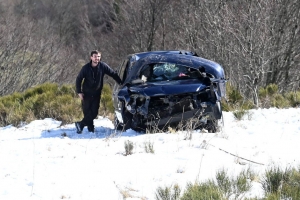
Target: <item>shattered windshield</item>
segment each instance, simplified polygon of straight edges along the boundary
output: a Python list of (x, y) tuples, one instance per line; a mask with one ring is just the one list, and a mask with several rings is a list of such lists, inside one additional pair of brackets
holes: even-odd
[(198, 72), (196, 69), (186, 66), (173, 63), (154, 63), (156, 64), (151, 64), (144, 67), (141, 74), (141, 78), (145, 81), (155, 82), (156, 81), (166, 81), (182, 79), (193, 79), (198, 77)]

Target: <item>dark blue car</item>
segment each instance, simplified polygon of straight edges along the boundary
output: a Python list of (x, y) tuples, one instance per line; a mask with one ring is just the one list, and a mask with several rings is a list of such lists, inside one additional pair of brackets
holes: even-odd
[(204, 128), (211, 132), (217, 132), (218, 120), (222, 118), (221, 98), (225, 97), (225, 84), (226, 80), (223, 68), (219, 64), (209, 60), (199, 57), (195, 53), (186, 51), (152, 51), (132, 54), (127, 56), (118, 70), (120, 76), (123, 82), (122, 86), (114, 85), (113, 98), (115, 113), (115, 128), (119, 130), (125, 130), (130, 128), (137, 131), (154, 130), (164, 130), (170, 126), (180, 128)]

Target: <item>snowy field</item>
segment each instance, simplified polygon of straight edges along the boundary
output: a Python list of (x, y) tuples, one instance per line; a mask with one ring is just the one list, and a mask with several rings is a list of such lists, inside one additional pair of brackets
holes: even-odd
[[(154, 200), (156, 188), (178, 184), (183, 192), (188, 182), (203, 181), (214, 178), (217, 171), (223, 169), (227, 170), (229, 174), (235, 176), (242, 170), (249, 168), (259, 174), (263, 174), (267, 168), (274, 166), (291, 167), (296, 167), (300, 165), (300, 108), (282, 109), (266, 109), (250, 110), (250, 114), (240, 121), (235, 120), (231, 112), (224, 112), (224, 125), (219, 133), (208, 133), (197, 130), (193, 132), (191, 140), (186, 140), (187, 132), (143, 134), (131, 130), (121, 133), (116, 133), (113, 129), (113, 124), (109, 119), (100, 117), (95, 121), (96, 133), (89, 133), (85, 127), (83, 134), (77, 134), (73, 123), (61, 127), (61, 122), (51, 119), (37, 120), (18, 128), (12, 126), (0, 127), (0, 200), (43, 200), (54, 199), (111, 200), (122, 200), (125, 194), (128, 200)], [(254, 181), (252, 189), (248, 196), (260, 196), (263, 192), (259, 183)], [(124, 142), (131, 141), (134, 146), (132, 155), (125, 156)], [(146, 153), (144, 144), (153, 144), (154, 153)]]

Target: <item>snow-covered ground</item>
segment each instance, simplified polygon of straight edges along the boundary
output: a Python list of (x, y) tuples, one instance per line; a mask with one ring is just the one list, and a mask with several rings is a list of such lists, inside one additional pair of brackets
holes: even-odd
[[(82, 134), (77, 134), (73, 123), (60, 127), (61, 122), (51, 119), (37, 120), (18, 128), (12, 126), (0, 127), (0, 199), (6, 200), (29, 199), (35, 200), (60, 199), (103, 200), (122, 200), (124, 194), (128, 199), (155, 199), (156, 188), (178, 184), (183, 192), (188, 182), (203, 181), (214, 178), (217, 171), (223, 169), (227, 170), (230, 175), (235, 176), (241, 171), (250, 167), (256, 173), (263, 174), (267, 168), (274, 166), (291, 167), (296, 167), (300, 165), (300, 108), (280, 109), (273, 108), (253, 110), (241, 121), (235, 120), (231, 112), (224, 112), (224, 126), (219, 133), (207, 133), (197, 130), (193, 132), (191, 140), (186, 140), (187, 132), (143, 134), (131, 130), (121, 133), (115, 133), (112, 122), (106, 118), (99, 117), (95, 122), (96, 133), (89, 133), (85, 128)], [(253, 185), (250, 196), (262, 196), (261, 186), (257, 180)], [(128, 140), (134, 144), (133, 155), (125, 156), (125, 144)], [(146, 153), (145, 148), (147, 144), (153, 145), (154, 153)]]

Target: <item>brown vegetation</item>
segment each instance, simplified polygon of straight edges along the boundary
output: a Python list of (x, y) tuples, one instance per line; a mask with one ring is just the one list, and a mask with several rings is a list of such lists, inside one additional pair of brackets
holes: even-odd
[(278, 85), (279, 92), (299, 90), (300, 82), (300, 36), (300, 1), (296, 0), (258, 0), (246, 1), (210, 0), (181, 0), (177, 1), (165, 0), (133, 0), (129, 1), (117, 0), (88, 0), (84, 1), (74, 0), (55, 1), (45, 0), (38, 1), (30, 0), (15, 0), (10, 2), (0, 2), (0, 75), (0, 95), (10, 94), (14, 92), (21, 92), (32, 86), (47, 82), (52, 82), (60, 84), (69, 83), (73, 84), (80, 67), (89, 60), (89, 52), (93, 49), (98, 49), (103, 52), (103, 60), (116, 69), (125, 55), (135, 52), (143, 51), (181, 49), (195, 51), (202, 57), (210, 59), (220, 63), (224, 68), (230, 84), (239, 90), (244, 98), (259, 106), (259, 88), (272, 84)]

